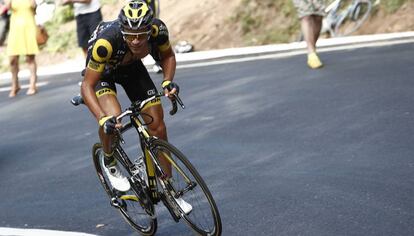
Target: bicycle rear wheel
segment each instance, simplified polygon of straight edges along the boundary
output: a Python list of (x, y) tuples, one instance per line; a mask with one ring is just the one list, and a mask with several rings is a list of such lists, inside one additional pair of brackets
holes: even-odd
[(350, 35), (359, 29), (361, 26), (367, 19), (371, 11), (371, 6), (372, 4), (370, 0), (361, 0), (353, 2), (346, 14), (344, 14), (339, 18), (335, 28), (335, 36), (345, 36)]
[[(182, 217), (189, 225), (193, 229), (200, 235), (212, 235), (216, 236), (221, 235), (222, 225), (218, 209), (214, 200), (208, 188), (203, 180), (196, 170), (184, 155), (176, 148), (167, 142), (166, 141), (157, 139), (151, 144), (151, 152), (158, 158), (162, 157), (170, 163), (172, 167), (172, 174), (168, 181), (164, 181), (167, 187), (171, 187), (174, 189), (173, 194), (182, 198), (188, 203), (192, 205), (192, 211), (188, 214), (184, 213), (175, 201), (170, 202), (174, 208), (178, 209)], [(173, 196), (168, 192), (163, 193), (169, 197)], [(165, 179), (165, 176), (159, 176), (160, 179)]]
[[(141, 188), (130, 181), (131, 185), (131, 189), (126, 192), (121, 192), (113, 188), (106, 174), (103, 170), (103, 155), (100, 154), (102, 150), (101, 144), (97, 143), (93, 147), (92, 153), (94, 165), (99, 179), (103, 187), (111, 200), (111, 205), (117, 208), (123, 217), (127, 222), (132, 227), (143, 235), (154, 235), (157, 229), (157, 220), (155, 217), (151, 217), (146, 211), (142, 203), (143, 199), (140, 199), (140, 197), (149, 199), (148, 195), (138, 194), (137, 188)], [(130, 179), (132, 175), (129, 175), (127, 170), (121, 165), (119, 166), (122, 172), (126, 177)], [(146, 207), (149, 203), (153, 207), (152, 203), (146, 202)]]

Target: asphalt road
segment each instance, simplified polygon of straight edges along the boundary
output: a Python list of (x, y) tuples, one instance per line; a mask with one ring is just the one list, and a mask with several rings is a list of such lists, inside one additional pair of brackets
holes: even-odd
[[(187, 108), (172, 117), (165, 115), (171, 141), (187, 155), (205, 179), (217, 202), (223, 220), (223, 235), (315, 235), (319, 236), (346, 235), (414, 235), (414, 98), (414, 44), (401, 45), (328, 52), (320, 54), (326, 66), (320, 70), (310, 70), (305, 67), (304, 55), (182, 69), (177, 70), (176, 80), (181, 86), (182, 96)], [(122, 235), (136, 235), (109, 204), (109, 200), (100, 186), (90, 159), (91, 145), (97, 141), (96, 123), (85, 107), (72, 107), (68, 100), (80, 90), (77, 83), (80, 79), (77, 73), (56, 76), (43, 77), (39, 80), (47, 83), (36, 96), (28, 97), (22, 92), (14, 99), (8, 99), (7, 92), (0, 92), (0, 124), (2, 136), (0, 144), (0, 227), (35, 228), (84, 232), (105, 236)], [(158, 235), (192, 235), (192, 231), (183, 223), (175, 224), (160, 206)], [(120, 99), (123, 106), (129, 105), (125, 95), (120, 91)], [(153, 74), (156, 83), (160, 83), (162, 77)]]

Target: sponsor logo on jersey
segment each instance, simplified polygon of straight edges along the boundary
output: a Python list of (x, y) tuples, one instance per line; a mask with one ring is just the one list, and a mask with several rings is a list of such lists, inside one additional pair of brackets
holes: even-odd
[(151, 96), (154, 95), (155, 95), (155, 89), (152, 89), (147, 91), (147, 95)]

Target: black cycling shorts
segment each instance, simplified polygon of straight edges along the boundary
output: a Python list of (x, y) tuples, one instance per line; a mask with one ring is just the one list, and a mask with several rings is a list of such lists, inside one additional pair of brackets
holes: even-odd
[(96, 28), (102, 20), (102, 16), (100, 8), (96, 11), (91, 13), (83, 14), (76, 16), (77, 31), (77, 35), (78, 43), (79, 47), (86, 49), (88, 46), (88, 41), (90, 37)]
[[(131, 102), (140, 101), (144, 100), (156, 94), (157, 90), (153, 82), (150, 77), (148, 72), (146, 68), (140, 59), (128, 65), (120, 66), (113, 70), (109, 73), (104, 73), (101, 79), (98, 83), (95, 88), (96, 96), (99, 97), (103, 95), (110, 94), (116, 95), (116, 88), (115, 83), (119, 84), (122, 86)], [(157, 104), (160, 104), (159, 101), (161, 99), (157, 99)]]

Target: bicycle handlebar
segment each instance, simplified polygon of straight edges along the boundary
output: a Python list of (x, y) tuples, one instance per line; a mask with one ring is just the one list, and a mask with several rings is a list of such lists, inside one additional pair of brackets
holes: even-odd
[[(131, 114), (135, 112), (140, 112), (143, 107), (149, 102), (159, 97), (165, 97), (164, 93), (162, 92), (158, 92), (157, 94), (142, 101), (138, 101), (133, 103), (133, 104), (117, 117), (117, 120), (119, 120), (123, 117), (127, 115)], [(178, 95), (179, 94), (173, 94), (174, 98), (171, 101), (172, 105), (172, 109), (169, 112), (170, 115), (174, 115), (177, 111), (178, 109), (177, 102), (181, 107), (183, 109), (185, 109), (185, 106), (182, 101)], [(79, 94), (74, 97), (70, 101), (72, 105), (77, 106), (81, 104), (85, 104), (83, 99), (81, 95)]]
[[(133, 103), (127, 110), (131, 110), (132, 112), (136, 111), (140, 112), (143, 107), (149, 102), (159, 97), (165, 97), (164, 93), (163, 92), (159, 92), (153, 96), (146, 99), (142, 101), (138, 101)], [(172, 108), (169, 112), (170, 115), (174, 115), (177, 111), (178, 109), (177, 102), (181, 107), (183, 109), (185, 109), (185, 106), (182, 101), (178, 95), (179, 94), (173, 94), (174, 99), (171, 99), (172, 107)]]

